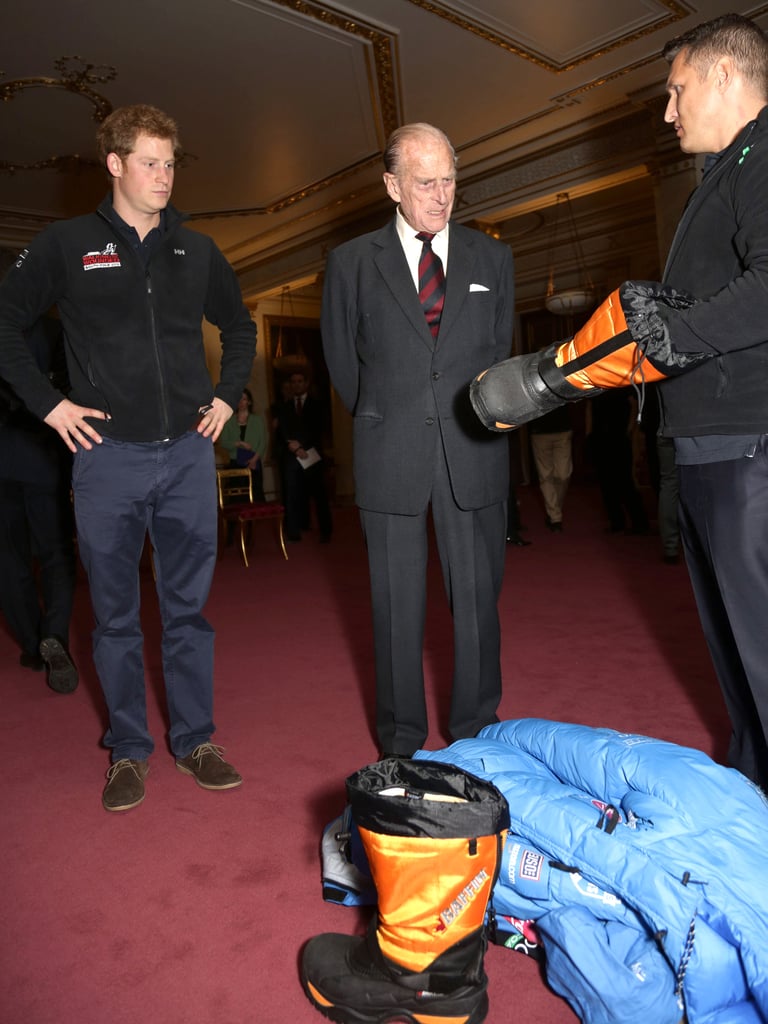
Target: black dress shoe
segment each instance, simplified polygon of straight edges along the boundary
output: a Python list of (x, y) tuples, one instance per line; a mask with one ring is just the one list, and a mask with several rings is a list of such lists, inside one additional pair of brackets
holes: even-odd
[(405, 753), (391, 752), (382, 751), (379, 756), (379, 760), (394, 759), (410, 759), (412, 756), (412, 754)]
[(506, 537), (507, 543), (517, 546), (529, 546), (531, 542), (523, 538), (518, 534), (511, 534)]
[(79, 680), (78, 672), (68, 652), (60, 640), (55, 637), (47, 637), (40, 642), (40, 654), (48, 670), (48, 686), (53, 690), (59, 693), (66, 694), (72, 693), (77, 687)]
[(37, 653), (25, 651), (22, 651), (19, 658), (19, 663), (22, 667), (30, 669), (34, 671), (42, 671), (45, 666), (42, 658)]

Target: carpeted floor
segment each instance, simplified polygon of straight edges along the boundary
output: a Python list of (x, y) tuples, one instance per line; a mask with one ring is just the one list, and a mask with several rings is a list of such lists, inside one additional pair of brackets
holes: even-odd
[[(19, 668), (16, 646), (0, 626), (6, 777), (3, 796), (0, 967), (0, 1019), (5, 1024), (185, 1024), (197, 1020), (227, 1024), (306, 1024), (323, 1019), (302, 994), (296, 970), (301, 947), (308, 937), (324, 931), (362, 932), (368, 913), (323, 904), (320, 893), (319, 839), (323, 826), (343, 808), (345, 776), (376, 756), (370, 716), (373, 687), (367, 572), (356, 511), (336, 509), (336, 533), (328, 546), (309, 535), (282, 559), (267, 525), (253, 540), (250, 569), (243, 568), (236, 547), (223, 551), (207, 612), (217, 632), (216, 739), (247, 780), (239, 790), (210, 794), (175, 769), (166, 741), (156, 605), (148, 563), (142, 575), (150, 720), (156, 741), (144, 804), (126, 814), (107, 814), (99, 801), (109, 757), (99, 745), (105, 717), (90, 655), (91, 618), (85, 581), (79, 583), (71, 646), (81, 672), (81, 687), (70, 697), (48, 691), (42, 675)], [(605, 534), (598, 495), (589, 487), (571, 489), (562, 536), (547, 532), (536, 490), (521, 488), (522, 515), (531, 546), (509, 548), (501, 607), (505, 688), (501, 718), (542, 717), (639, 732), (702, 749), (720, 759), (729, 729), (696, 616), (685, 567), (662, 564), (658, 537)], [(565, 1024), (576, 1020), (566, 1003), (549, 991), (536, 964), (504, 949), (491, 947), (486, 960), (491, 1006), (488, 1023)], [(443, 747), (451, 658), (450, 619), (434, 559), (425, 654), (432, 729), (427, 747)]]

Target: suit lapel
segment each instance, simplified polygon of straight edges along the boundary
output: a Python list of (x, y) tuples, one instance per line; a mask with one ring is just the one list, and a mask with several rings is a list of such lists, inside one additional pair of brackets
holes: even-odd
[(444, 308), (441, 318), (438, 345), (444, 342), (452, 324), (455, 322), (468, 295), (474, 264), (473, 245), (456, 226), (452, 224), (449, 234), (448, 272), (446, 278), (446, 292)]

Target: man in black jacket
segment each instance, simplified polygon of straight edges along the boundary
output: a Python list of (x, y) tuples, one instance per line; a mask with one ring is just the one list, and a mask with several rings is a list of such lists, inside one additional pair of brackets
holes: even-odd
[[(104, 743), (112, 752), (102, 804), (109, 811), (123, 811), (140, 804), (154, 744), (147, 725), (142, 633), (139, 615), (138, 565), (148, 530), (151, 539), (163, 626), (162, 659), (170, 722), (170, 743), (178, 768), (207, 789), (232, 789), (243, 781), (211, 740), (213, 732), (213, 631), (202, 614), (214, 569), (217, 527), (213, 446), (247, 382), (254, 355), (255, 328), (242, 300), (236, 276), (211, 239), (182, 225), (182, 216), (169, 205), (179, 147), (176, 122), (156, 108), (142, 105), (114, 110), (97, 131), (100, 154), (111, 177), (112, 192), (96, 213), (51, 225), (29, 244), (0, 286), (0, 373), (33, 413), (57, 431), (73, 454), (73, 486), (79, 553), (87, 571), (95, 617), (94, 658), (110, 716)], [(65, 331), (70, 393), (66, 399), (38, 369), (24, 341), (22, 332), (56, 303)], [(203, 317), (220, 328), (222, 347), (220, 381), (214, 388), (207, 370), (201, 326)]]
[(704, 354), (709, 357), (693, 370), (660, 383), (661, 435), (673, 438), (679, 471), (681, 534), (701, 620), (731, 720), (730, 763), (768, 790), (768, 559), (768, 199), (768, 40), (754, 23), (738, 15), (726, 15), (701, 25), (670, 42), (663, 53), (670, 63), (666, 121), (673, 126), (685, 154), (708, 154), (703, 180), (691, 196), (676, 231), (664, 275), (664, 283), (693, 294), (699, 301), (688, 310), (671, 312), (666, 320), (674, 352)]

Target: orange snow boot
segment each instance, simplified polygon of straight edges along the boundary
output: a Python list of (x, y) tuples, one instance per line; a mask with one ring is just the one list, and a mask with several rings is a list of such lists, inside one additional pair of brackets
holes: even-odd
[(378, 896), (378, 911), (365, 938), (328, 933), (311, 939), (302, 953), (301, 979), (309, 999), (330, 1020), (346, 1024), (481, 1024), (488, 1012), (487, 979), (483, 966), (486, 943), (484, 923), (489, 898), (497, 877), (509, 816), (505, 798), (492, 784), (452, 766), (435, 762), (390, 758), (364, 768), (346, 780), (353, 820), (359, 831)]

